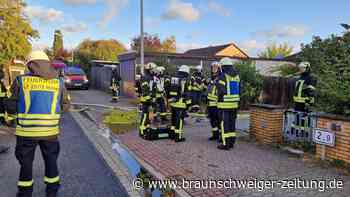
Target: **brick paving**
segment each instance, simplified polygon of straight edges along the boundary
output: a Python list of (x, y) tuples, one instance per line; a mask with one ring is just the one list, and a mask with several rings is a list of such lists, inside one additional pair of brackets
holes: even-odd
[(153, 141), (146, 141), (140, 138), (136, 130), (125, 134), (119, 135), (118, 136), (122, 143), (139, 158), (145, 161), (164, 176), (180, 179), (193, 180), (220, 180), (239, 179), (243, 180), (248, 179), (252, 180), (256, 179), (261, 180), (291, 180), (298, 178), (305, 180), (331, 180), (335, 178), (344, 181), (343, 189), (328, 189), (324, 192), (321, 192), (316, 189), (284, 189), (276, 187), (272, 189), (259, 192), (257, 189), (187, 189), (186, 191), (192, 196), (276, 196), (285, 196), (289, 197), (300, 196), (326, 197), (330, 196), (335, 197), (346, 197), (350, 196), (350, 177), (341, 171), (334, 168), (323, 168), (316, 162), (305, 159), (296, 158), (278, 149), (261, 145), (241, 139), (239, 139), (234, 149), (230, 151), (221, 151), (216, 148), (217, 143), (208, 141), (209, 133), (209, 129), (207, 121), (197, 125), (189, 124), (185, 125), (185, 130), (186, 142), (180, 143), (175, 143), (169, 140)]

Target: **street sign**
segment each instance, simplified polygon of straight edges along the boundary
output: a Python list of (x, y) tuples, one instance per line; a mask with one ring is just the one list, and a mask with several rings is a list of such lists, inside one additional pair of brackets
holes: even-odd
[(331, 132), (316, 128), (313, 133), (313, 140), (315, 143), (325, 145), (334, 147), (335, 145), (335, 133)]

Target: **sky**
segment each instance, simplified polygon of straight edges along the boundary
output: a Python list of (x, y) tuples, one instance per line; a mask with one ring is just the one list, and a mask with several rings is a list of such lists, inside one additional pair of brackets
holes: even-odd
[[(329, 1), (323, 0), (295, 0), (291, 1), (271, 0), (252, 0), (248, 1), (238, 0), (144, 0), (144, 20), (145, 32), (152, 34), (157, 34), (162, 40), (172, 35), (176, 37), (178, 53), (188, 49), (225, 44), (233, 42), (251, 56), (255, 56), (268, 45), (272, 43), (287, 43), (294, 47), (294, 52), (300, 51), (300, 43), (310, 43), (313, 36), (327, 37), (332, 34), (341, 34), (345, 30), (338, 24), (343, 23), (350, 23), (350, 0)], [(33, 42), (35, 49), (41, 49), (52, 45), (55, 29), (60, 29), (64, 36), (64, 46), (69, 49), (75, 48), (83, 39), (115, 39), (124, 44), (126, 48), (130, 48), (130, 40), (140, 34), (140, 0), (26, 0), (25, 14), (29, 17), (34, 28), (38, 30), (41, 38)]]

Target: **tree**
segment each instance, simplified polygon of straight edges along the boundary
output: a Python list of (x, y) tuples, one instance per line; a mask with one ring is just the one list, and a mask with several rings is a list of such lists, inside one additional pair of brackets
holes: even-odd
[(277, 44), (274, 43), (270, 45), (265, 49), (266, 50), (257, 55), (262, 58), (272, 58), (270, 59), (279, 58), (283, 58), (289, 56), (293, 51), (293, 47), (290, 46), (286, 43), (277, 45)]
[(53, 54), (54, 58), (58, 58), (59, 57), (59, 53), (64, 49), (63, 46), (63, 36), (60, 30), (55, 30), (54, 36), (53, 47)]
[[(176, 52), (176, 40), (174, 36), (167, 38), (162, 42), (158, 36), (159, 35), (152, 35), (145, 33), (144, 38), (144, 50), (147, 52)], [(131, 49), (138, 51), (140, 50), (140, 36), (132, 39), (131, 45)]]
[(101, 60), (117, 61), (118, 57), (118, 55), (126, 50), (126, 48), (121, 43), (116, 40), (112, 39), (108, 40), (99, 40), (95, 41), (87, 39), (86, 39), (78, 45), (78, 46), (74, 51), (74, 62), (75, 64), (79, 64), (84, 67), (87, 71), (88, 70), (90, 66), (90, 61), (94, 59)]
[(39, 33), (31, 27), (29, 20), (23, 15), (23, 9), (25, 5), (23, 1), (19, 0), (0, 0), (0, 60), (0, 64), (6, 65), (12, 60), (17, 58), (20, 59), (24, 59), (32, 49), (31, 41), (34, 39), (39, 37)]
[(239, 72), (241, 83), (242, 90), (241, 91), (241, 104), (242, 108), (247, 108), (249, 104), (257, 102), (263, 87), (263, 78), (261, 74), (256, 70), (256, 67), (254, 63), (250, 61), (242, 61), (242, 62), (235, 64), (235, 65)]
[(162, 52), (175, 53), (176, 51), (176, 40), (175, 36), (172, 36), (166, 39), (162, 42), (162, 50), (161, 50)]
[(350, 49), (350, 31), (342, 36), (333, 35), (326, 39), (322, 39), (319, 37), (314, 37), (312, 42), (310, 44), (302, 45), (302, 50), (298, 61), (308, 61), (311, 65), (311, 69), (317, 80), (316, 93), (316, 109), (326, 112), (350, 116)]

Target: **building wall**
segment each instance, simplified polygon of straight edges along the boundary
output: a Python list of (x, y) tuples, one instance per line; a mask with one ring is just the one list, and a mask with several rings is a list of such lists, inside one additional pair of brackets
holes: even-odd
[(221, 51), (216, 54), (218, 56), (232, 56), (237, 57), (246, 58), (248, 57), (244, 54), (238, 49), (233, 45), (230, 45), (230, 46)]

